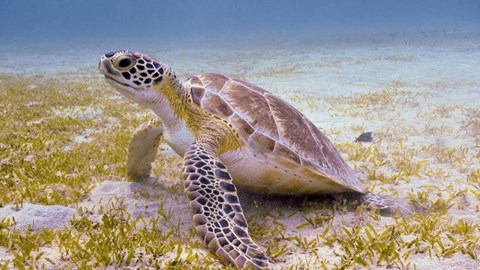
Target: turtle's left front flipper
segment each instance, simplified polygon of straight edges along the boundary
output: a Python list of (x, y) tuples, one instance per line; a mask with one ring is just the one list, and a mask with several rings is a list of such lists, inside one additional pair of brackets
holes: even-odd
[(164, 129), (162, 123), (159, 118), (144, 123), (134, 132), (128, 148), (127, 165), (127, 174), (131, 179), (139, 181), (148, 178), (150, 175), (152, 166), (151, 165), (155, 158)]
[(196, 229), (210, 250), (218, 256), (223, 262), (233, 264), (238, 268), (269, 269), (269, 261), (259, 246), (254, 243), (249, 234), (246, 221), (232, 179), (225, 166), (214, 154), (212, 150), (194, 143), (184, 155), (184, 169), (185, 189), (192, 213)]

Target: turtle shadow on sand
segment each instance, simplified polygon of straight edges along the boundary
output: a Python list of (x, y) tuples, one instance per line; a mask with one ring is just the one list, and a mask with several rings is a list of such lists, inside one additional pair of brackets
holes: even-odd
[[(334, 194), (312, 195), (296, 196), (298, 195), (273, 195), (260, 193), (245, 189), (238, 188), (238, 195), (242, 204), (242, 206), (247, 215), (257, 211), (268, 212), (282, 211), (291, 213), (298, 212), (303, 212), (312, 208), (319, 210), (332, 211), (333, 208), (340, 208), (345, 211), (350, 212), (355, 212), (360, 207), (365, 207), (362, 203), (362, 194), (356, 193), (342, 193)], [(396, 211), (392, 210), (391, 208), (381, 209), (372, 208), (367, 210), (375, 212), (376, 210), (381, 216), (390, 217), (396, 215), (402, 216), (411, 214), (413, 211), (412, 206), (405, 202), (397, 199), (403, 209)]]

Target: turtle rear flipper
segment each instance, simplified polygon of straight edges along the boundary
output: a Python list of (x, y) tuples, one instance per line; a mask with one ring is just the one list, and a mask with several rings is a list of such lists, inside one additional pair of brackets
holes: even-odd
[(128, 147), (127, 166), (127, 174), (132, 180), (141, 181), (147, 179), (150, 175), (152, 167), (151, 163), (154, 161), (164, 129), (161, 120), (157, 118), (142, 124), (134, 133)]
[(408, 215), (412, 213), (412, 211), (400, 204), (386, 197), (372, 193), (368, 192), (361, 195), (359, 200), (361, 204), (370, 209), (379, 210), (381, 214), (386, 215), (400, 214), (401, 215)]
[(225, 165), (204, 147), (194, 143), (184, 155), (184, 169), (185, 189), (197, 231), (212, 253), (216, 254), (223, 262), (235, 265), (239, 269), (249, 268), (258, 269), (270, 269), (269, 262), (261, 248), (253, 242), (248, 232), (247, 223), (237, 195), (236, 188), (232, 182), (232, 177), (228, 172)]

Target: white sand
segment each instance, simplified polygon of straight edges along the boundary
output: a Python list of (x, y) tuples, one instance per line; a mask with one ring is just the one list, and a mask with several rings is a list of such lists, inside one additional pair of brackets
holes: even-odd
[(46, 206), (26, 203), (22, 205), (10, 205), (0, 208), (0, 220), (5, 218), (14, 219), (16, 224), (14, 226), (18, 229), (24, 231), (30, 224), (33, 231), (40, 232), (44, 228), (51, 228), (62, 229), (65, 225), (69, 225), (71, 219), (74, 215), (78, 215), (77, 209), (61, 206)]

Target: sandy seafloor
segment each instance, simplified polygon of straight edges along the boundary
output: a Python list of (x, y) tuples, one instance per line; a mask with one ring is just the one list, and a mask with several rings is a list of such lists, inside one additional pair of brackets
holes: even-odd
[[(43, 43), (16, 45), (0, 44), (0, 74), (41, 74), (55, 77), (58, 72), (71, 75), (96, 72), (97, 58), (112, 49), (129, 49), (141, 51), (169, 64), (181, 79), (201, 72), (216, 72), (252, 82), (278, 95), (296, 106), (338, 145), (340, 151), (360, 179), (366, 181), (371, 191), (408, 201), (408, 192), (425, 191), (431, 195), (430, 200), (443, 196), (447, 198), (456, 191), (463, 191), (447, 215), (454, 222), (460, 219), (480, 224), (479, 200), (470, 190), (478, 191), (478, 186), (468, 182), (468, 175), (480, 167), (480, 130), (467, 123), (466, 119), (474, 121), (478, 127), (480, 103), (480, 36), (467, 34), (454, 35), (427, 37), (421, 35), (405, 38), (388, 36), (382, 39), (322, 41), (269, 40), (258, 42), (254, 39), (240, 44), (230, 41), (209, 43), (208, 41), (186, 42), (181, 46), (150, 41), (125, 43), (112, 45), (100, 41), (88, 43)], [(376, 166), (370, 161), (353, 160), (341, 143), (351, 143), (363, 131), (374, 132), (374, 141), (370, 144), (379, 144), (382, 154), (390, 163), (379, 169), (378, 173), (396, 174), (395, 164), (401, 149), (420, 149), (424, 146), (461, 149), (465, 149), (465, 161), (458, 163), (431, 156), (422, 151), (410, 161), (428, 163), (432, 172), (430, 177), (412, 175), (389, 183), (382, 183), (367, 179), (366, 168), (372, 169)], [(304, 223), (304, 213), (294, 215), (302, 210), (280, 200), (258, 197), (259, 208), (275, 211), (282, 206), (287, 214), (276, 219), (285, 226), (287, 237), (299, 235), (312, 240), (319, 232), (312, 228), (297, 228)], [(460, 253), (444, 259), (422, 253), (410, 255), (409, 261), (419, 269), (480, 269), (480, 261)], [(393, 96), (395, 106), (369, 105), (358, 103), (358, 113), (342, 110), (343, 101), (355, 105), (365, 93), (374, 94), (391, 89), (409, 92)], [(322, 268), (309, 261), (309, 254), (292, 243), (288, 244), (288, 252), (277, 260), (274, 268), (283, 269), (295, 264), (300, 269)], [(91, 198), (83, 204), (93, 204), (98, 196), (125, 196), (128, 205), (133, 187), (125, 182), (105, 182), (92, 191)], [(172, 199), (172, 207), (181, 223), (187, 230), (191, 225), (191, 218), (187, 205), (178, 204)], [(319, 245), (316, 250), (329, 267), (339, 262), (337, 249)], [(335, 219), (335, 225), (361, 223), (353, 213), (347, 213)], [(241, 194), (243, 205), (251, 215), (255, 211), (251, 194)], [(391, 217), (384, 217), (375, 224), (379, 227), (393, 223)], [(10, 256), (0, 248), (0, 258)], [(139, 202), (131, 199), (131, 211), (135, 211), (133, 204)], [(390, 152), (395, 152), (396, 158), (389, 159)], [(185, 202), (180, 195), (176, 200)]]

